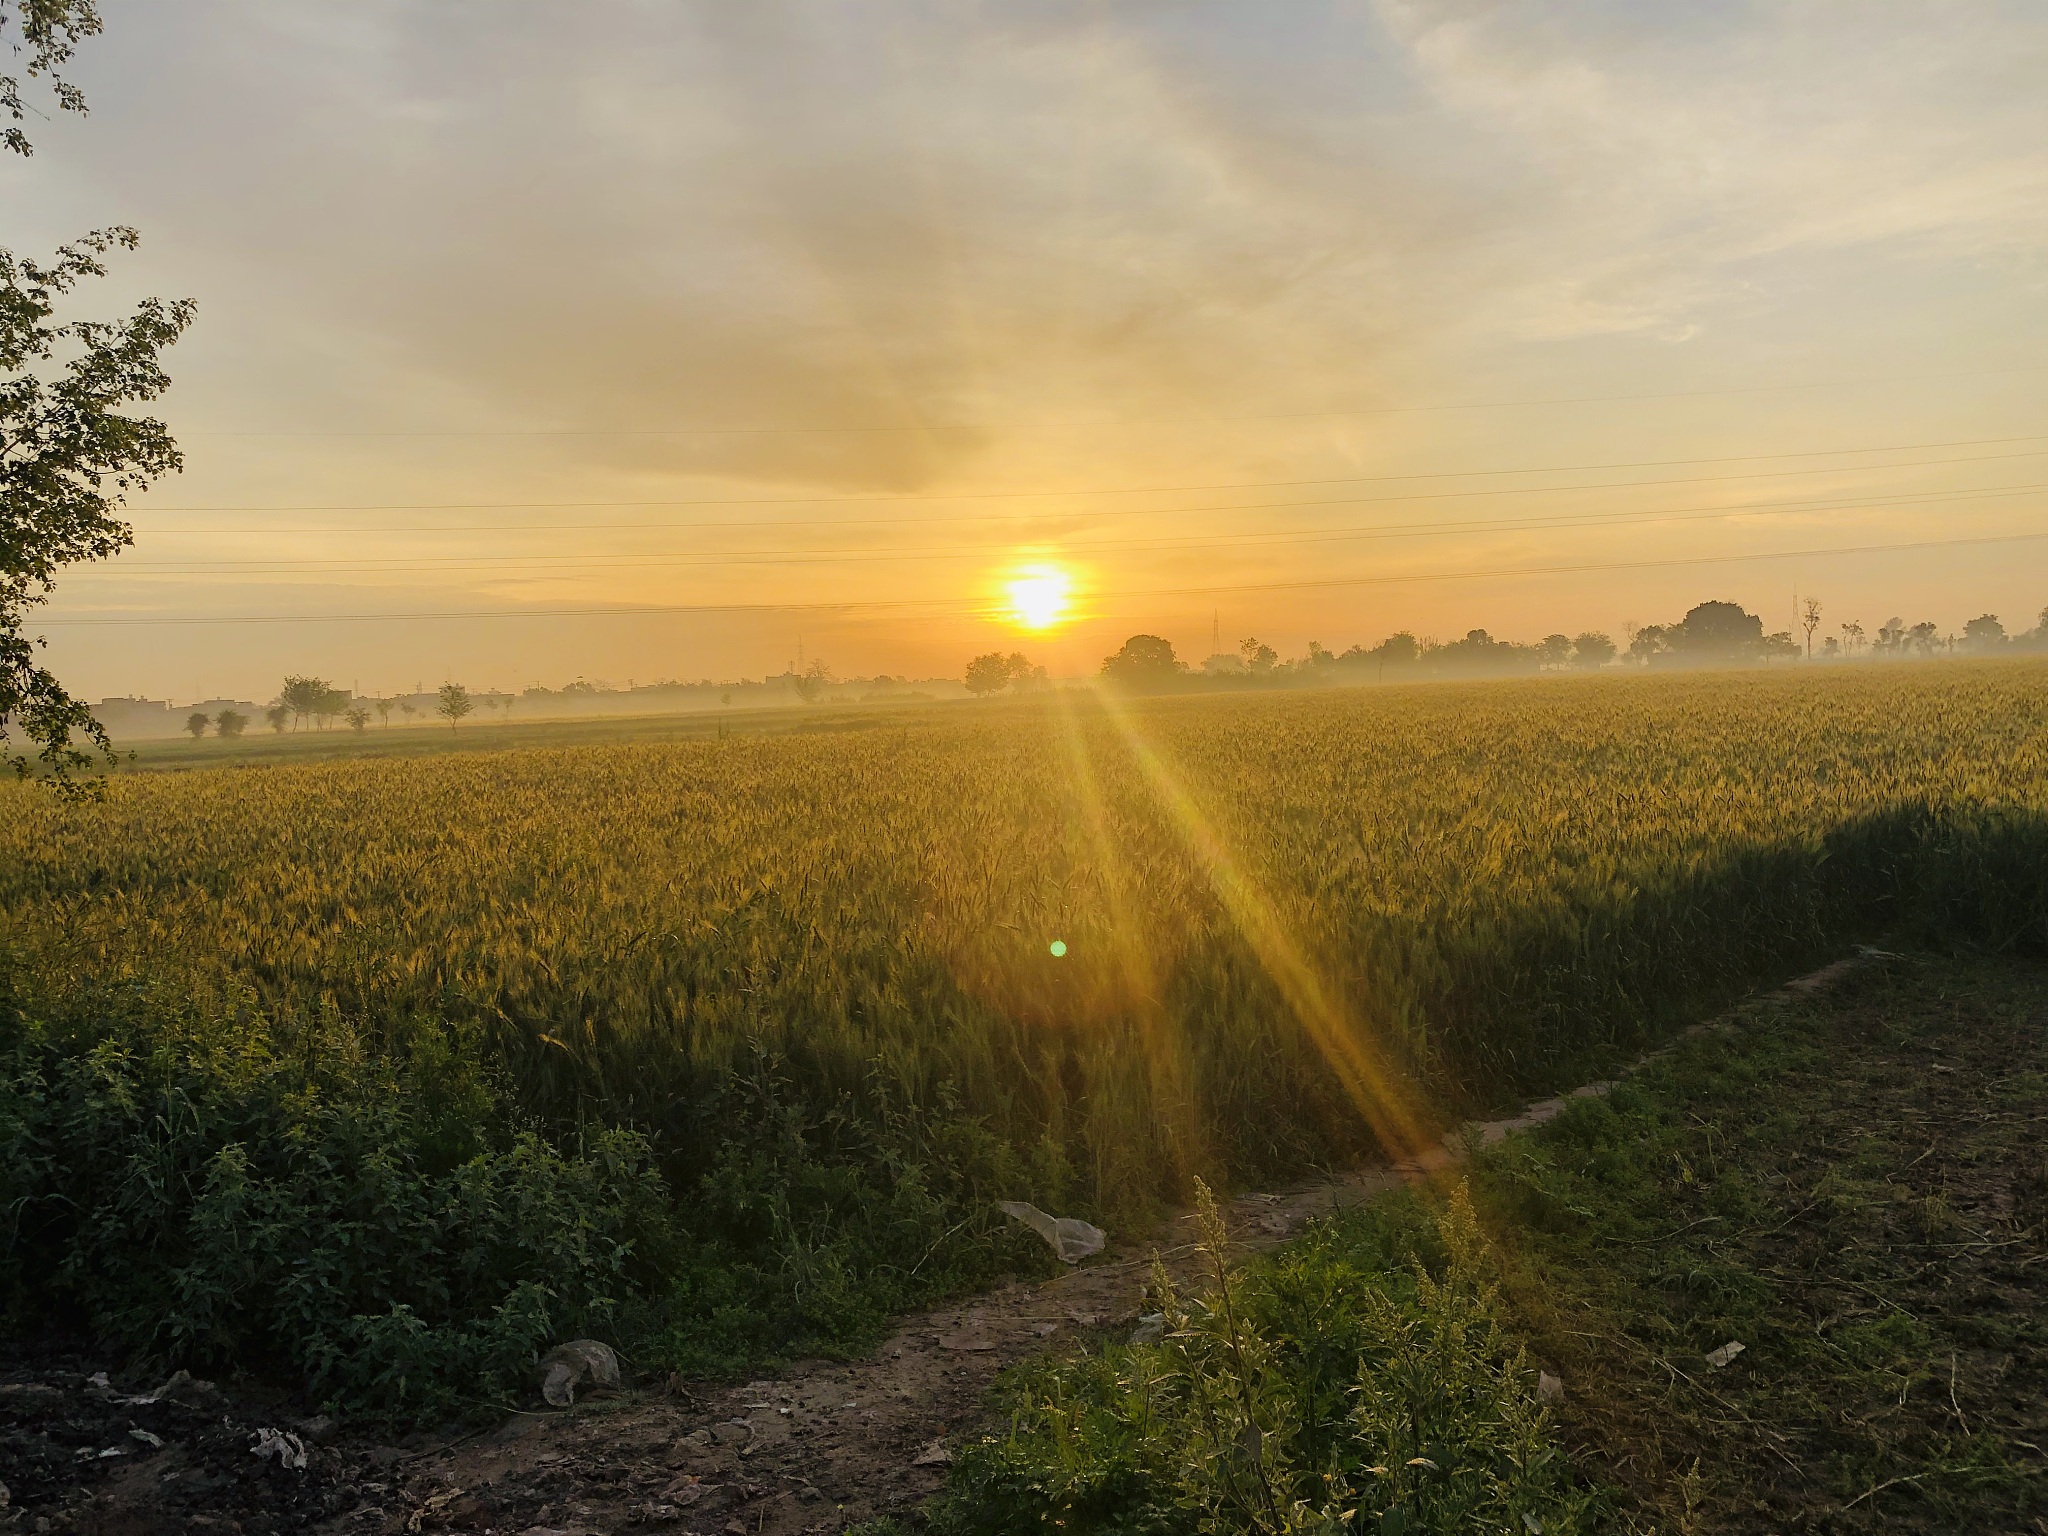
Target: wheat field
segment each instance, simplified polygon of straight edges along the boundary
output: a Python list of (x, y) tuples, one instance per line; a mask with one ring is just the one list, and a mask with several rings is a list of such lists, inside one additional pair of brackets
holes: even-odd
[(671, 1146), (715, 1142), (704, 1092), (744, 1056), (769, 1058), (816, 1103), (945, 1102), (1042, 1157), (1062, 1195), (1099, 1206), (1181, 1190), (1190, 1172), (1237, 1179), (1365, 1150), (1454, 1109), (1541, 1084), (1642, 1039), (1677, 1007), (1749, 984), (1937, 901), (1971, 899), (2024, 930), (2039, 890), (1963, 889), (1969, 859), (1997, 856), (2006, 832), (2035, 849), (2048, 794), (2048, 668), (2025, 664), (1521, 683), (1114, 704), (1083, 696), (931, 711), (860, 731), (653, 746), (588, 747), (120, 777), (105, 804), (74, 809), (14, 788), (0, 830), (0, 907), (17, 937), (56, 930), (97, 968), (151, 967), (233, 980), (272, 1015), (327, 1013), (394, 1045), (420, 1017), (459, 1022), (549, 1123), (631, 1123)]

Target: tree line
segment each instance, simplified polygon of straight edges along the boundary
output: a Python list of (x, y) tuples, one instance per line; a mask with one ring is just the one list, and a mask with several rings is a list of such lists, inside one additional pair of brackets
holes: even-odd
[[(1673, 623), (1628, 627), (1620, 643), (1604, 632), (1554, 633), (1532, 643), (1505, 641), (1476, 628), (1457, 640), (1441, 642), (1401, 630), (1370, 647), (1358, 644), (1338, 653), (1313, 640), (1303, 656), (1288, 661), (1255, 636), (1194, 666), (1179, 657), (1169, 639), (1149, 634), (1134, 635), (1100, 665), (1099, 677), (1129, 691), (1149, 692), (1206, 688), (1222, 689), (1307, 683), (1383, 681), (1424, 676), (1460, 677), (1596, 671), (1617, 666), (1657, 668), (1865, 659), (1910, 659), (1949, 655), (1987, 656), (2016, 651), (2048, 652), (2048, 607), (2031, 630), (2010, 635), (1997, 615), (1986, 613), (1966, 622), (1960, 635), (1945, 633), (1935, 623), (1890, 618), (1869, 633), (1860, 620), (1839, 621), (1836, 634), (1822, 635), (1825, 605), (1811, 596), (1800, 604), (1798, 629), (1766, 633), (1762, 619), (1730, 601), (1703, 601)], [(1021, 656), (991, 652), (970, 661), (964, 682), (979, 696), (1041, 684), (1046, 672)]]
[[(360, 735), (367, 731), (373, 714), (387, 727), (395, 711), (409, 721), (421, 712), (411, 697), (359, 698), (324, 678), (289, 674), (273, 702), (264, 711), (264, 720), (277, 735), (306, 727), (328, 729), (338, 720)], [(481, 704), (493, 711), (502, 708), (509, 712), (515, 700), (509, 695), (473, 695), (463, 684), (444, 683), (434, 696), (433, 713), (447, 720), (452, 731)], [(210, 727), (221, 738), (238, 739), (252, 723), (249, 718), (231, 707), (211, 716), (197, 710), (189, 715), (183, 728), (196, 739), (202, 738)]]

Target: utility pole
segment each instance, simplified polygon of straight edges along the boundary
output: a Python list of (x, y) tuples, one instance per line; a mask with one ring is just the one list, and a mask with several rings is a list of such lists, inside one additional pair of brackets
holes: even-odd
[(1212, 648), (1211, 655), (1220, 654), (1220, 610), (1212, 610)]

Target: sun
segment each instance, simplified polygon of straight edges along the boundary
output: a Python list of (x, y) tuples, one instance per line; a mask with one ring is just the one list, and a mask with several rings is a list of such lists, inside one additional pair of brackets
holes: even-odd
[(1048, 563), (1036, 563), (1017, 568), (1002, 583), (1004, 617), (1016, 628), (1037, 632), (1052, 630), (1067, 618), (1073, 605), (1075, 584), (1072, 574), (1062, 567)]

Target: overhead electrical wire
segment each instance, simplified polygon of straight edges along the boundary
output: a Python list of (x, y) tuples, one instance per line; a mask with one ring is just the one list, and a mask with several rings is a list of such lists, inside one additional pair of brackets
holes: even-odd
[[(2048, 530), (2016, 534), (1786, 550), (1542, 566), (1507, 567), (1147, 589), (1092, 594), (1097, 600), (1124, 600), (1166, 597), (1216, 597), (1252, 593), (1376, 586), (1486, 578), (1506, 578), (1846, 556), (2010, 544), (2048, 539)], [(271, 623), (419, 622), (429, 620), (517, 619), (593, 617), (650, 617), (747, 612), (849, 612), (914, 608), (971, 615), (987, 614), (988, 604), (965, 605), (951, 599), (870, 599), (857, 601), (712, 604), (661, 604), (386, 613), (85, 617), (41, 619), (40, 625), (70, 627), (202, 626)]]
[[(1602, 514), (1579, 512), (1544, 517), (1258, 531), (1199, 538), (1162, 538), (1066, 543), (1059, 552), (1069, 558), (1107, 552), (1172, 549), (1196, 551), (1224, 547), (1447, 536), (1594, 527), (1641, 526), (1811, 512), (1859, 511), (1985, 499), (2048, 489), (2048, 480), (2004, 486), (1835, 500), (1751, 503), (1709, 508), (1667, 508)], [(123, 561), (120, 570), (166, 574), (285, 574), (310, 570), (337, 574), (409, 571), (502, 573), (525, 567), (553, 570), (758, 564), (795, 565), (954, 558), (989, 553), (986, 544), (905, 549), (778, 549), (722, 551), (647, 551), (584, 557), (538, 554), (426, 557), (304, 557), (288, 563), (272, 559), (241, 561)]]
[(2048, 363), (1911, 375), (1865, 375), (1852, 379), (1804, 381), (1677, 391), (1347, 408), (1292, 412), (1211, 414), (1026, 422), (921, 422), (850, 425), (700, 425), (645, 428), (488, 428), (412, 430), (362, 429), (188, 429), (179, 434), (186, 437), (266, 438), (507, 438), (937, 434), (946, 432), (1060, 430), (1123, 430), (1134, 426), (1169, 425), (1212, 426), (1225, 423), (1339, 419), (1596, 403), (1608, 404), (1846, 388), (2043, 371)]
[[(340, 503), (224, 506), (145, 506), (132, 510), (171, 513), (289, 513), (309, 511), (497, 511), (632, 507), (825, 505), (1170, 494), (1244, 489), (1259, 490), (1342, 484), (1383, 484), (1428, 480), (1596, 472), (1611, 470), (1924, 451), (2048, 441), (2048, 433), (2016, 436), (1681, 459), (1275, 480), (1191, 483), (1178, 485), (969, 492), (912, 492), (813, 497), (700, 498), (507, 502)], [(1778, 473), (1856, 472), (1931, 463), (1966, 462), (1990, 455), (1957, 460), (1917, 461), (1912, 465), (1842, 465), (1811, 471), (1758, 471), (1753, 478)], [(636, 524), (615, 526), (734, 526), (728, 521), (705, 523)], [(787, 521), (780, 526), (805, 526), (817, 521), (849, 526), (858, 520)], [(949, 514), (941, 517), (868, 521), (963, 521), (962, 516)], [(166, 532), (292, 531), (267, 527), (255, 530), (160, 530)], [(321, 530), (342, 532), (371, 531), (352, 526)], [(1044, 514), (1000, 514), (989, 521)], [(1521, 491), (1560, 490), (1573, 487), (1531, 487)], [(1612, 482), (1619, 485), (1674, 482)], [(505, 527), (553, 526), (522, 523)], [(564, 523), (564, 527), (606, 526)], [(779, 525), (756, 521), (752, 526)]]

